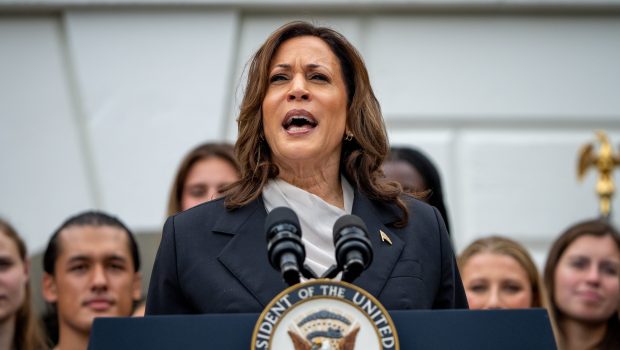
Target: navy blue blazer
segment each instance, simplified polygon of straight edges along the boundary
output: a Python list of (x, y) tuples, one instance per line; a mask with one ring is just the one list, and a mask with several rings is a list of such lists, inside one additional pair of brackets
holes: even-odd
[[(223, 199), (208, 202), (168, 218), (164, 227), (162, 240), (155, 260), (147, 298), (146, 314), (251, 313), (259, 313), (276, 295), (287, 287), (279, 273), (271, 267), (268, 260), (264, 227), (267, 212), (261, 197), (244, 207), (231, 211), (225, 209)], [(411, 217), (405, 228), (394, 228), (391, 224), (399, 219), (400, 211), (396, 206), (373, 201), (355, 190), (352, 214), (359, 216), (366, 224), (374, 252), (374, 258), (371, 264), (354, 283), (372, 294), (388, 309), (467, 308), (467, 300), (444, 223), (437, 209), (410, 197), (406, 198)], [(379, 230), (385, 232), (392, 241), (391, 245), (381, 240)]]

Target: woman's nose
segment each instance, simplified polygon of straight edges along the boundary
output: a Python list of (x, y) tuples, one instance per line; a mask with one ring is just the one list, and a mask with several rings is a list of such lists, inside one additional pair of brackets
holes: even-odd
[(304, 77), (300, 76), (295, 76), (291, 82), (290, 89), (288, 95), (288, 101), (303, 100), (310, 100), (310, 95), (306, 85), (306, 81)]
[(600, 272), (597, 265), (596, 264), (592, 264), (592, 265), (589, 269), (586, 276), (587, 282), (590, 284), (598, 285), (600, 282)]
[(486, 306), (484, 307), (487, 309), (498, 309), (502, 308), (499, 292), (496, 290), (491, 290), (488, 297)]

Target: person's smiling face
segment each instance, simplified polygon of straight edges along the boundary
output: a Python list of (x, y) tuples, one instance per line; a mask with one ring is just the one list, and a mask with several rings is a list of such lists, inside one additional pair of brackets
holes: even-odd
[(281, 44), (271, 62), (269, 70), (269, 86), (262, 104), (262, 115), (265, 138), (272, 152), (273, 161), (278, 165), (293, 167), (297, 164), (311, 163), (332, 164), (339, 161), (342, 144), (346, 126), (347, 112), (347, 93), (339, 60), (328, 45), (320, 38), (312, 36), (303, 36), (290, 39)]
[(620, 299), (620, 252), (614, 240), (609, 235), (600, 237), (591, 235), (585, 235), (578, 238), (570, 244), (560, 258), (554, 274), (555, 283), (553, 297), (558, 307), (567, 317), (586, 322), (605, 322), (613, 313), (617, 312)]

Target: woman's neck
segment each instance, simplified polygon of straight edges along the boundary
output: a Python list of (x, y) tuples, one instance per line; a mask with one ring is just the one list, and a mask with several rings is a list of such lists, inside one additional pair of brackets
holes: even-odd
[(0, 323), (0, 350), (9, 350), (13, 349), (13, 345), (15, 333), (15, 314)]
[(279, 178), (293, 185), (317, 196), (321, 198), (328, 203), (344, 210), (344, 199), (339, 169), (339, 162), (332, 161), (324, 164), (317, 165), (313, 167), (303, 166), (278, 165), (280, 170)]
[(607, 330), (607, 322), (592, 324), (590, 324), (570, 319), (560, 320), (559, 326), (564, 338), (561, 345), (563, 350), (577, 350), (594, 349), (601, 341), (605, 335)]

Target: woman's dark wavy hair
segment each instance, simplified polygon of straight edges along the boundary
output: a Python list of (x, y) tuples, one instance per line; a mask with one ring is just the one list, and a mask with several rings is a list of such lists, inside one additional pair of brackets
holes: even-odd
[(401, 188), (395, 183), (384, 180), (381, 166), (389, 151), (389, 145), (385, 126), (379, 104), (373, 92), (366, 67), (360, 54), (343, 35), (329, 28), (316, 26), (307, 22), (295, 21), (286, 24), (272, 33), (254, 55), (249, 66), (247, 83), (238, 118), (238, 137), (235, 147), (235, 152), (241, 168), (241, 180), (233, 185), (225, 201), (226, 207), (230, 209), (239, 208), (258, 198), (268, 180), (277, 177), (279, 170), (272, 160), (269, 145), (265, 142), (262, 118), (262, 104), (269, 85), (269, 70), (272, 58), (282, 43), (292, 38), (304, 36), (311, 36), (319, 38), (325, 42), (339, 60), (347, 92), (347, 128), (353, 135), (353, 141), (343, 141), (340, 170), (352, 185), (372, 199), (390, 203), (395, 202), (403, 214), (396, 226), (405, 226), (408, 220), (408, 210), (400, 196)]
[(418, 171), (424, 180), (426, 187), (422, 193), (413, 193), (421, 198), (431, 205), (437, 208), (441, 214), (443, 218), (448, 232), (450, 232), (450, 225), (446, 205), (445, 205), (441, 178), (438, 169), (434, 164), (429, 157), (417, 149), (405, 147), (392, 147), (389, 155), (387, 161), (403, 161), (408, 163)]
[[(566, 316), (559, 309), (555, 300), (555, 272), (559, 261), (568, 247), (576, 240), (583, 236), (590, 236), (601, 237), (610, 236), (615, 243), (618, 250), (620, 250), (620, 233), (609, 222), (604, 219), (595, 219), (577, 223), (567, 229), (555, 240), (549, 252), (545, 266), (543, 280), (545, 288), (547, 292), (547, 299), (548, 310), (557, 341), (560, 349), (564, 346), (565, 335), (559, 327), (558, 321)], [(598, 344), (597, 349), (620, 349), (620, 310), (612, 314), (607, 323), (607, 331), (600, 344)]]

